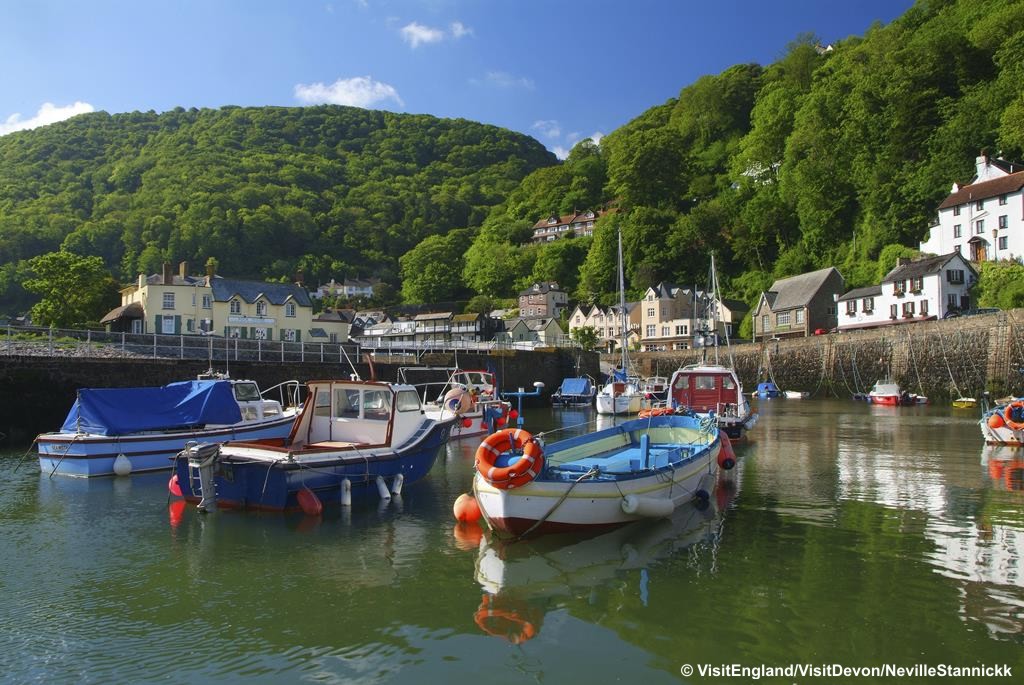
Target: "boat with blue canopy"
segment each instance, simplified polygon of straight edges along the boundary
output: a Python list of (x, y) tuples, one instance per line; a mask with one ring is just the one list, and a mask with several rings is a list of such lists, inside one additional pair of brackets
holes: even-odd
[[(44, 473), (83, 477), (121, 475), (139, 472), (171, 469), (173, 457), (190, 441), (221, 442), (232, 440), (280, 439), (288, 435), (299, 409), (299, 381), (286, 381), (262, 393), (254, 381), (217, 377), (173, 383), (157, 387), (101, 388), (82, 388), (59, 431), (39, 435), (36, 439), (40, 468)], [(278, 399), (271, 399), (276, 391)]]
[(558, 389), (552, 394), (551, 398), (553, 406), (586, 406), (592, 404), (597, 391), (593, 380), (589, 377), (564, 378)]
[(762, 382), (758, 384), (755, 394), (759, 399), (771, 399), (781, 397), (782, 393), (775, 383), (768, 381), (770, 382)]

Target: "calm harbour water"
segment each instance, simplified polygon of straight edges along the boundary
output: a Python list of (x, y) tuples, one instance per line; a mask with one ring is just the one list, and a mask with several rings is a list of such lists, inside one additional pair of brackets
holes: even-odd
[[(16, 468), (27, 446), (0, 445), (0, 651), (5, 682), (375, 683), (750, 682), (749, 678), (682, 677), (683, 664), (806, 665), (1011, 665), (1014, 678), (966, 679), (970, 682), (1019, 682), (1024, 670), (1024, 530), (1024, 451), (983, 447), (975, 413), (940, 407), (887, 408), (841, 400), (759, 401), (760, 421), (741, 448), (732, 488), (720, 491), (706, 513), (685, 506), (670, 520), (639, 524), (587, 539), (547, 538), (501, 547), (456, 529), (451, 511), (453, 499), (470, 488), (474, 439), (453, 443), (427, 479), (407, 487), (401, 502), (357, 504), (350, 513), (328, 508), (321, 519), (233, 512), (201, 513), (167, 506), (167, 475), (85, 480), (41, 476), (35, 458)], [(535, 430), (592, 420), (590, 411), (530, 410), (526, 426)], [(761, 679), (765, 682), (853, 682), (834, 678)], [(896, 682), (890, 678), (858, 678), (854, 682)]]

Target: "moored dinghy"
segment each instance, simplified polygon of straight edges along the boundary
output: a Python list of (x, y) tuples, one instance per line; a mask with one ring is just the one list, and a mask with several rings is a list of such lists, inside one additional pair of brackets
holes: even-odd
[(701, 419), (690, 414), (666, 414), (626, 421), (616, 426), (543, 446), (540, 439), (519, 428), (492, 434), (477, 450), (474, 488), (479, 508), (489, 526), (497, 532), (519, 536), (537, 533), (590, 529), (621, 525), (637, 520), (666, 516), (679, 506), (692, 500), (706, 501), (714, 487), (718, 467), (732, 468), (736, 458), (713, 420)]
[(377, 492), (384, 500), (400, 493), (403, 486), (426, 476), (449, 437), (455, 414), (440, 421), (425, 414), (414, 386), (357, 380), (309, 381), (307, 399), (288, 439), (277, 445), (254, 443), (231, 443), (221, 446), (192, 445), (181, 452), (175, 462), (175, 484), (182, 496), (206, 510), (212, 507), (315, 511), (317, 503), (351, 503), (351, 498), (365, 492)]

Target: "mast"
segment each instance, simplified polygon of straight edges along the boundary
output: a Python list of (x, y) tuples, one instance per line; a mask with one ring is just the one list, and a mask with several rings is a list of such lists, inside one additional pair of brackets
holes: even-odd
[(626, 353), (626, 340), (627, 336), (625, 302), (623, 261), (622, 248), (621, 229), (618, 230), (618, 271), (620, 298), (621, 339), (620, 344), (622, 355), (622, 367), (623, 373), (628, 377)]

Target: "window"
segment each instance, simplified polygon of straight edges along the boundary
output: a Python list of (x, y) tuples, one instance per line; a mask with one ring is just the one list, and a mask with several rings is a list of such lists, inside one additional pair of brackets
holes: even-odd
[(202, 298), (202, 305), (201, 305), (203, 309), (212, 309), (212, 297), (209, 295), (203, 295)]
[(334, 414), (335, 418), (358, 418), (359, 414), (359, 390), (350, 388), (335, 389)]
[(968, 295), (960, 295), (960, 308), (963, 310), (968, 310), (970, 307), (970, 299)]
[(789, 325), (790, 321), (790, 312), (781, 312), (776, 315), (776, 325), (779, 326), (785, 325)]
[(722, 381), (723, 388), (728, 390), (735, 389), (735, 385), (731, 378), (727, 376), (723, 376)]
[(975, 222), (975, 233), (979, 235), (983, 233), (984, 227), (984, 220), (980, 219)]
[(420, 408), (420, 401), (417, 392), (413, 390), (403, 390), (398, 392), (396, 403), (397, 410), (401, 412), (408, 411), (418, 411)]
[(265, 317), (267, 313), (267, 304), (265, 300), (261, 300), (256, 303), (256, 315), (260, 317)]
[(655, 335), (656, 325), (647, 325), (645, 329), (645, 333), (646, 337), (654, 337)]
[(801, 326), (804, 322), (804, 310), (800, 309), (795, 312), (795, 323)]
[(162, 309), (167, 310), (175, 310), (175, 296), (173, 292), (163, 292), (163, 298)]
[(762, 332), (767, 331), (769, 327), (769, 316), (767, 315), (762, 315)]
[(953, 237), (958, 238), (962, 237), (962, 224), (955, 224), (953, 227)]
[(977, 200), (975, 203), (975, 208), (976, 210), (980, 210), (984, 209), (984, 200)]
[(857, 304), (856, 300), (848, 300), (846, 303), (846, 309), (847, 315), (852, 316), (856, 314), (857, 308)]
[(928, 300), (921, 300), (919, 309), (921, 316), (928, 316)]
[(675, 335), (679, 336), (688, 334), (688, 325), (677, 325), (675, 328)]
[(230, 302), (230, 313), (236, 315), (241, 313), (241, 302), (237, 298), (233, 298)]
[(648, 308), (647, 311), (647, 316), (650, 317), (654, 317), (655, 315), (655, 309), (653, 308)]
[(911, 290), (916, 293), (920, 292), (923, 288), (923, 277), (916, 277), (911, 280)]
[(894, 304), (890, 305), (890, 318), (892, 319), (896, 319), (898, 315), (898, 306), (897, 304)]
[(169, 316), (163, 316), (161, 323), (161, 333), (164, 334), (171, 335), (175, 334), (175, 317)]
[(947, 294), (947, 310), (954, 310), (958, 309), (958, 294)]
[(186, 332), (191, 333), (195, 333), (195, 320), (191, 318), (186, 320)]
[(661, 329), (661, 335), (664, 337), (671, 335), (671, 327), (667, 325), (663, 325)]
[(964, 284), (964, 270), (960, 269), (947, 269), (946, 274), (947, 278), (947, 282), (954, 284)]
[(715, 376), (695, 376), (695, 390), (711, 390), (715, 389)]
[(862, 310), (866, 313), (873, 313), (873, 306), (874, 302), (873, 297), (867, 297), (862, 300)]
[(898, 296), (902, 296), (904, 293), (905, 285), (905, 281), (901, 280), (899, 281), (894, 281), (893, 288), (893, 293)]
[(1006, 250), (1008, 246), (1008, 239), (1006, 236), (998, 237), (998, 250)]
[(254, 338), (258, 340), (264, 340), (268, 339), (268, 335), (269, 329), (264, 327), (259, 327), (254, 329)]
[(960, 216), (961, 212), (961, 206), (955, 206), (953, 209), (953, 215), (956, 216)]
[(1007, 204), (1007, 196), (1008, 195), (1004, 194), (999, 196), (998, 205), (1003, 206)]
[(1000, 229), (1004, 229), (1008, 228), (1008, 215), (1000, 215), (998, 218), (998, 226)]
[(284, 340), (290, 342), (296, 342), (296, 329), (283, 329)]
[(910, 301), (911, 302), (903, 302), (903, 316), (906, 318), (912, 317), (914, 314), (914, 308), (915, 310), (914, 302)]
[(133, 319), (131, 322), (131, 332), (134, 334), (139, 334), (143, 333), (143, 321), (140, 319)]
[(391, 412), (391, 392), (387, 390), (365, 390), (363, 393), (363, 418), (375, 420), (389, 420)]

